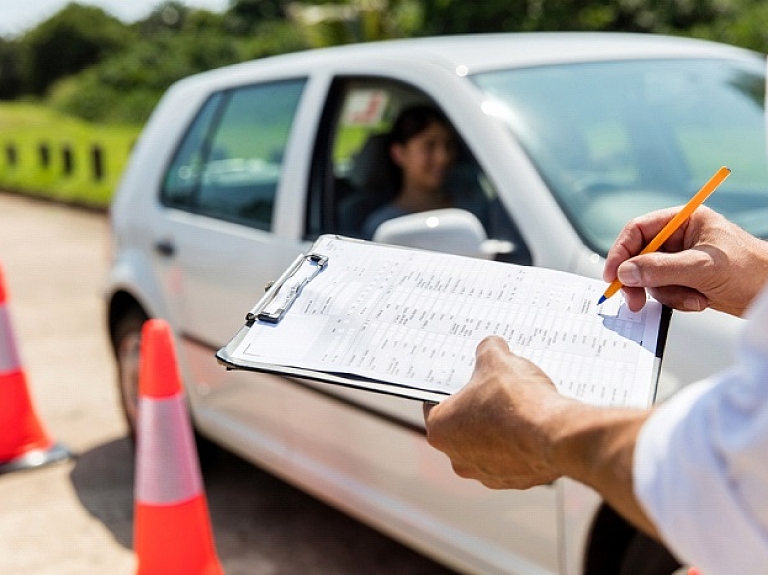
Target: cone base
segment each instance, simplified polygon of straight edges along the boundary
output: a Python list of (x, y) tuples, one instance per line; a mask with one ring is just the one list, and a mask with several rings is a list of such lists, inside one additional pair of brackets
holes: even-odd
[(5, 462), (0, 463), (0, 474), (17, 471), (37, 468), (68, 460), (73, 457), (72, 451), (59, 444), (55, 444), (46, 450), (36, 449), (30, 451), (20, 456)]
[(134, 549), (138, 558), (138, 567), (136, 575), (225, 575), (216, 553), (205, 496), (200, 494), (187, 502), (165, 505), (150, 505), (139, 502), (135, 505), (134, 528)]

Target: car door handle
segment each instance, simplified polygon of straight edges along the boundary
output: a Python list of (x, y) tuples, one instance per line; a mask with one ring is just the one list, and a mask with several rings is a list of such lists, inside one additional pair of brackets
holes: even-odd
[(167, 239), (158, 240), (155, 244), (155, 250), (161, 255), (165, 257), (170, 257), (174, 255), (176, 250), (175, 246), (171, 240), (166, 238)]

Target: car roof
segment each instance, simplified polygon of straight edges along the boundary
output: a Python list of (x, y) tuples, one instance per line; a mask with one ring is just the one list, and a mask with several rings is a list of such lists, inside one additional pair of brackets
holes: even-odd
[(308, 62), (307, 58), (323, 60), (376, 56), (384, 58), (426, 58), (443, 61), (452, 68), (460, 65), (467, 66), (469, 72), (508, 67), (515, 67), (574, 61), (656, 57), (682, 57), (686, 56), (709, 57), (744, 57), (750, 51), (729, 45), (698, 39), (650, 34), (586, 32), (531, 32), (523, 33), (480, 34), (401, 39), (352, 44), (288, 54), (271, 58)]
[(339, 58), (347, 56), (358, 58), (364, 55), (412, 58), (421, 56), (436, 60), (442, 60), (453, 69), (457, 66), (466, 66), (469, 73), (501, 68), (530, 66), (564, 62), (657, 57), (744, 57), (749, 51), (724, 44), (697, 39), (637, 33), (532, 32), (528, 33), (484, 34), (404, 39), (349, 45), (314, 51), (318, 56)]
[(212, 80), (225, 82), (247, 78), (259, 72), (280, 71), (287, 74), (304, 73), (320, 70), (331, 65), (337, 69), (350, 65), (357, 67), (364, 61), (373, 73), (386, 62), (395, 63), (399, 68), (429, 61), (432, 65), (465, 75), (500, 69), (564, 63), (656, 58), (754, 58), (758, 53), (730, 45), (698, 39), (650, 34), (598, 32), (524, 32), (515, 33), (476, 34), (400, 39), (351, 44), (290, 53), (258, 59), (194, 75), (178, 82), (188, 88), (205, 85)]

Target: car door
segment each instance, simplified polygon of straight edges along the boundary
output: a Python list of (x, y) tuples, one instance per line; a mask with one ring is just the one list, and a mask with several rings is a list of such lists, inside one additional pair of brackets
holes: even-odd
[(282, 448), (285, 431), (282, 396), (283, 388), (274, 377), (228, 372), (216, 363), (214, 354), (244, 324), (244, 315), (260, 297), (267, 282), (279, 276), (300, 250), (298, 242), (281, 238), (273, 232), (273, 212), (284, 169), (283, 161), (306, 79), (297, 79), (241, 86), (212, 94), (190, 127), (166, 173), (161, 196), (164, 209), (163, 228), (157, 241), (159, 264), (165, 267), (165, 289), (171, 296), (188, 369), (187, 380), (198, 426), (219, 438), (269, 459), (268, 451)]
[[(392, 531), (403, 533), (408, 540), (416, 537), (444, 550), (450, 547), (452, 556), (474, 555), (473, 568), (494, 571), (501, 565), (514, 572), (541, 572), (541, 566), (557, 570), (557, 520), (556, 489), (548, 486), (524, 492), (495, 492), (457, 477), (444, 457), (425, 442), (421, 402), (301, 380), (290, 391), (291, 412), (302, 416), (290, 418), (295, 432), (294, 444), (295, 460), (301, 467), (309, 490), (333, 476), (346, 487), (335, 503)], [(354, 76), (337, 78), (332, 82), (317, 138), (312, 167), (306, 236), (310, 240), (325, 232), (358, 236), (362, 210), (377, 204), (376, 193), (386, 181), (381, 154), (388, 152), (377, 139), (384, 135), (399, 110), (414, 103), (429, 103), (439, 106), (425, 91), (391, 78)], [(517, 242), (519, 263), (530, 263), (530, 254), (512, 223), (497, 206), (495, 192), (469, 149), (463, 143), (454, 180), (462, 193), (479, 197), (478, 213), (493, 212), (483, 223), (491, 237)]]

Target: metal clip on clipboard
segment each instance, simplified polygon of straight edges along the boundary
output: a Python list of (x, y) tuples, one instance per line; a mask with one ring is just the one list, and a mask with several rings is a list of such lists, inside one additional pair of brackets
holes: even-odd
[(297, 259), (286, 275), (278, 281), (278, 285), (274, 290), (272, 296), (259, 311), (249, 312), (246, 317), (247, 321), (259, 320), (271, 323), (278, 323), (301, 293), (302, 288), (318, 275), (326, 265), (329, 257), (319, 254), (311, 253)]

